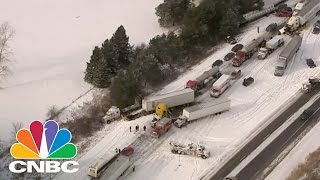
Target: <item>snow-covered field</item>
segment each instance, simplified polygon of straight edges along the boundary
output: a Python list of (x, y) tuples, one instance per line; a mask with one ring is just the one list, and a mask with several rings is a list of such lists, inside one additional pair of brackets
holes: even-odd
[(303, 163), (305, 159), (308, 155), (316, 150), (320, 147), (320, 143), (319, 139), (320, 135), (320, 123), (318, 123), (302, 140), (298, 143), (286, 157), (272, 172), (265, 180), (283, 179), (287, 178), (290, 174), (293, 169), (297, 167), (300, 163)]
[[(165, 31), (159, 27), (155, 13), (155, 8), (162, 0), (119, 0), (115, 1), (109, 0), (95, 0), (94, 2), (89, 0), (46, 0), (48, 1), (34, 0), (22, 1), (14, 0), (8, 1), (0, 0), (0, 22), (8, 21), (15, 29), (16, 33), (11, 47), (14, 53), (13, 74), (0, 86), (5, 89), (0, 89), (0, 107), (1, 111), (0, 116), (0, 139), (8, 140), (8, 134), (11, 129), (11, 123), (18, 121), (23, 122), (26, 127), (30, 121), (37, 119), (43, 120), (48, 109), (52, 105), (56, 105), (60, 108), (67, 105), (90, 88), (88, 84), (83, 81), (85, 66), (90, 57), (93, 47), (102, 43), (106, 38), (110, 38), (119, 25), (124, 25), (130, 38), (130, 42), (136, 44), (136, 43), (147, 42), (154, 36)], [(81, 99), (77, 104), (81, 105), (81, 101), (91, 100), (91, 95)]]

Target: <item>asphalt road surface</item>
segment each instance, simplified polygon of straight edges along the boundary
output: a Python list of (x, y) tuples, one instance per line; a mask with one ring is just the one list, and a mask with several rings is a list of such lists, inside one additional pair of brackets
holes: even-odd
[[(314, 91), (308, 94), (303, 94), (290, 106), (281, 114), (272, 121), (274, 122), (271, 123), (264, 129), (260, 132), (250, 141), (241, 149), (227, 162), (211, 177), (209, 178), (212, 180), (220, 180), (227, 176), (241, 161), (259, 146), (264, 140), (266, 138), (271, 134), (296, 112), (314, 96), (318, 91)], [(250, 179), (246, 179), (244, 180), (248, 180)]]
[(272, 162), (282, 152), (308, 127), (315, 124), (318, 120), (320, 116), (320, 97), (308, 108), (314, 112), (312, 116), (308, 120), (303, 120), (299, 117), (288, 127), (275, 139), (262, 151), (243, 169), (239, 173), (236, 177), (240, 180), (251, 180), (264, 179), (270, 172), (266, 174), (264, 171)]

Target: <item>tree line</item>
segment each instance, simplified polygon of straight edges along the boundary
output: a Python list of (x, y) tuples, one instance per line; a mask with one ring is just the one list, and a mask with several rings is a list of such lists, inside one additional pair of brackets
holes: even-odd
[(95, 47), (86, 68), (85, 77), (85, 81), (92, 84), (97, 87), (102, 88), (109, 87), (113, 103), (119, 107), (124, 107), (134, 103), (134, 98), (139, 95), (148, 93), (153, 88), (157, 88), (165, 82), (171, 80), (185, 67), (201, 57), (210, 48), (222, 40), (228, 35), (237, 35), (240, 31), (240, 24), (242, 20), (242, 14), (252, 10), (261, 8), (263, 4), (261, 0), (203, 0), (197, 7), (189, 0), (165, 0), (156, 9), (156, 14), (159, 18), (159, 24), (164, 27), (177, 27), (179, 31), (171, 32), (166, 34), (158, 35), (150, 40), (147, 45), (144, 44), (137, 46), (130, 45), (129, 38), (126, 34), (125, 28), (121, 26), (117, 29), (111, 38), (105, 40), (101, 47)]

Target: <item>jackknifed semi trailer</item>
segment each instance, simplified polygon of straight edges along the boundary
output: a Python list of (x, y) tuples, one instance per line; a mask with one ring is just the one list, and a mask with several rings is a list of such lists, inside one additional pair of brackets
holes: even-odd
[(309, 0), (296, 15), (294, 15), (287, 21), (286, 26), (282, 29), (279, 31), (282, 33), (286, 33), (286, 32), (290, 33), (296, 31), (302, 26), (303, 26), (317, 16), (320, 12), (320, 1), (318, 0)]
[(293, 57), (298, 51), (301, 45), (302, 41), (302, 37), (298, 35), (295, 35), (290, 41), (282, 52), (280, 53), (278, 61), (276, 65), (274, 75), (277, 76), (283, 76), (284, 73), (287, 66), (287, 65)]
[(151, 97), (142, 100), (142, 109), (147, 112), (154, 111), (156, 107), (159, 103), (163, 103), (169, 108), (182, 105), (187, 104), (194, 102), (195, 98), (195, 94), (194, 90), (190, 89), (191, 88), (187, 88), (185, 89), (161, 95)]
[(183, 109), (183, 113), (182, 114), (174, 123), (175, 126), (180, 128), (185, 125), (195, 120), (208, 116), (215, 114), (219, 114), (230, 109), (230, 105), (231, 101), (228, 99), (218, 99), (206, 103), (200, 104), (194, 106), (188, 107)]

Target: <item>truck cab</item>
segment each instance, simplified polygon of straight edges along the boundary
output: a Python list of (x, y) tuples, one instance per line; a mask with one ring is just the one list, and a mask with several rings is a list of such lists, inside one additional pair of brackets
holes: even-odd
[(232, 60), (232, 66), (238, 67), (242, 65), (241, 64), (245, 61), (246, 57), (246, 52), (240, 50), (240, 51), (237, 52)]
[(107, 112), (105, 116), (104, 115), (103, 120), (107, 122), (107, 124), (109, 124), (113, 121), (119, 118), (120, 118), (121, 115), (120, 110), (118, 107), (114, 106), (112, 106)]
[(265, 59), (267, 57), (268, 53), (268, 49), (266, 48), (260, 48), (257, 57), (258, 55), (258, 59)]
[(151, 132), (151, 136), (157, 138), (158, 138), (163, 134), (169, 131), (169, 130), (172, 126), (172, 120), (169, 118), (165, 118), (167, 117), (160, 119), (156, 124), (154, 128)]
[(182, 116), (179, 116), (177, 120), (173, 123), (176, 127), (180, 128), (186, 124), (187, 122), (187, 117), (180, 115)]
[(283, 76), (284, 73), (286, 68), (286, 60), (280, 58), (278, 61), (277, 66), (276, 64), (274, 75), (277, 76)]

